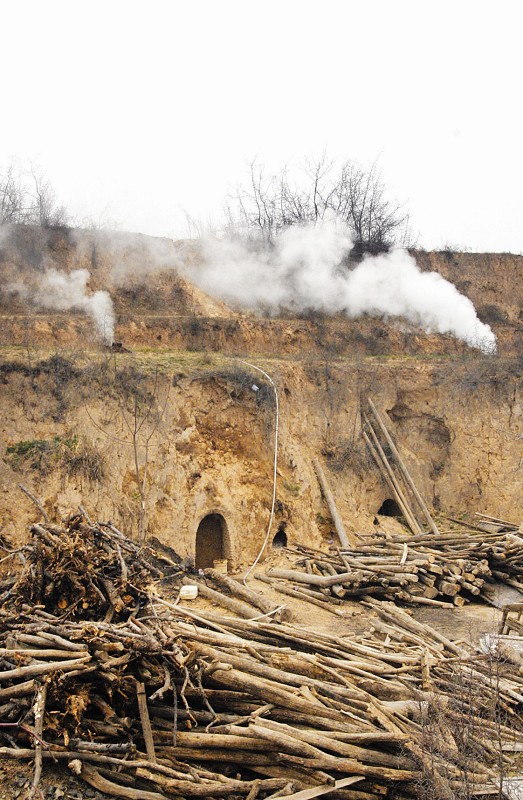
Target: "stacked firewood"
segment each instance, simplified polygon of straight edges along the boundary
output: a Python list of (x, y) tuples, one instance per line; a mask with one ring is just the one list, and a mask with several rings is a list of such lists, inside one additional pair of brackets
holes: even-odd
[(24, 565), (21, 574), (16, 579), (12, 576), (0, 581), (0, 602), (31, 603), (49, 611), (62, 611), (74, 619), (102, 618), (106, 621), (124, 618), (144, 604), (148, 595), (143, 589), (155, 581), (178, 588), (182, 584), (197, 584), (200, 595), (240, 616), (251, 618), (267, 615), (275, 619), (290, 618), (290, 611), (283, 605), (278, 605), (240, 583), (213, 569), (205, 569), (205, 576), (191, 568), (190, 575), (175, 551), (158, 543), (156, 549), (149, 545), (137, 545), (110, 523), (92, 523), (79, 514), (71, 517), (64, 526), (45, 523), (32, 525), (30, 529), (32, 537), (31, 545), (14, 552), (13, 556), (21, 557)]
[[(349, 800), (369, 800), (374, 797), (407, 798), (433, 786), (432, 797), (452, 798), (465, 779), (472, 798), (492, 790), (500, 768), (511, 769), (512, 750), (523, 745), (523, 729), (517, 669), (451, 641), (399, 609), (370, 601), (375, 620), (365, 637), (337, 637), (274, 620), (273, 609), (258, 608), (258, 619), (198, 613), (168, 598), (161, 561), (104, 525), (88, 525), (80, 521), (62, 531), (46, 524), (33, 531), (33, 543), (23, 551), (26, 564), (0, 607), (0, 712), (1, 756), (35, 761), (32, 796), (37, 795), (42, 769), (51, 762), (64, 763), (91, 786), (111, 796), (149, 800), (171, 797), (310, 798), (324, 794)], [(480, 683), (483, 698), (472, 713), (474, 749), (461, 747), (459, 719), (467, 721), (470, 709), (456, 687)], [(438, 736), (427, 737), (438, 709), (443, 709)], [(254, 602), (255, 591), (246, 588), (245, 601)], [(37, 576), (38, 584), (32, 587), (27, 575)], [(495, 714), (510, 715), (510, 725)], [(69, 562), (57, 554), (72, 552)], [(164, 563), (169, 577), (176, 568)]]
[[(440, 792), (459, 783), (464, 775), (480, 790), (492, 782), (496, 758), (510, 763), (510, 744), (523, 743), (523, 732), (517, 712), (523, 699), (518, 693), (517, 676), (489, 676), (488, 659), (468, 653), (396, 609), (385, 611), (366, 638), (350, 641), (289, 626), (214, 617), (188, 624), (161, 612), (161, 602), (152, 601), (158, 616), (145, 622), (133, 617), (125, 624), (66, 622), (38, 610), (15, 615), (3, 614), (1, 693), (2, 731), (9, 745), (0, 749), (2, 756), (64, 761), (92, 786), (113, 796), (150, 798), (174, 794), (185, 797), (265, 797), (285, 788), (287, 796), (306, 787), (346, 787), (346, 779), (359, 779), (356, 789), (339, 796), (354, 798), (411, 796), (420, 782), (433, 782)], [(429, 717), (441, 704), (447, 719), (456, 723), (452, 753), (446, 731), (445, 746), (435, 740), (429, 753), (419, 746), (419, 734), (430, 730)], [(469, 722), (463, 694), (454, 696), (465, 676), (480, 681), (482, 704), (474, 706), (473, 721)], [(463, 754), (457, 741), (458, 721), (474, 724), (475, 751)], [(487, 713), (492, 701), (512, 714), (509, 722), (498, 723)], [(502, 736), (503, 748), (492, 748), (493, 729)], [(477, 761), (480, 746), (486, 757)]]
[(510, 532), (491, 532), (470, 530), (442, 533), (438, 537), (428, 534), (366, 537), (358, 546), (328, 554), (300, 545), (290, 549), (300, 556), (295, 563), (296, 569), (268, 569), (266, 575), (257, 575), (260, 579), (271, 583), (279, 592), (292, 594), (322, 605), (338, 603), (345, 598), (354, 598), (366, 596), (409, 603), (461, 606), (474, 597), (491, 602), (495, 599), (496, 587), (500, 582), (523, 591), (523, 536)]

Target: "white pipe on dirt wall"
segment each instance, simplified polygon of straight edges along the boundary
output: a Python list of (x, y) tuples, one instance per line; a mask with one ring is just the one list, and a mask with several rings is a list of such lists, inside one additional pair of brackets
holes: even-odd
[(269, 382), (274, 390), (275, 402), (275, 434), (274, 453), (273, 476), (273, 485), (272, 500), (270, 516), (265, 539), (257, 557), (243, 578), (243, 583), (246, 584), (247, 579), (258, 563), (268, 543), (273, 522), (276, 499), (277, 464), (278, 448), (279, 420), (279, 401), (276, 387), (270, 375), (262, 369), (248, 362), (241, 360), (241, 363), (261, 373)]

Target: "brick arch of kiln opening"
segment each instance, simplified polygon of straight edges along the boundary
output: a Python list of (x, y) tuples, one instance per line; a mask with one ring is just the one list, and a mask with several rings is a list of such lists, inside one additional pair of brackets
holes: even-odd
[(213, 566), (215, 560), (231, 559), (232, 553), (230, 534), (229, 527), (224, 515), (217, 511), (212, 511), (201, 518), (197, 527), (195, 539), (195, 565), (197, 569), (204, 569)]

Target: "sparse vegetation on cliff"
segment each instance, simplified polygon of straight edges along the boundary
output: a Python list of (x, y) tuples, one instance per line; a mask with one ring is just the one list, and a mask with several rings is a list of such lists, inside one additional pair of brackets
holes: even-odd
[(42, 477), (58, 469), (71, 476), (84, 477), (93, 482), (102, 482), (106, 474), (106, 466), (104, 456), (90, 443), (74, 434), (64, 437), (57, 435), (49, 439), (36, 439), (19, 441), (6, 446), (7, 460), (15, 471), (22, 472), (28, 469), (38, 473)]

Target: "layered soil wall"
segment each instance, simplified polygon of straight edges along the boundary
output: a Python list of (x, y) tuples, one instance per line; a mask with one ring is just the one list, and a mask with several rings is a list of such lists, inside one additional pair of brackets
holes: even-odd
[[(264, 541), (271, 508), (275, 425), (275, 405), (272, 387), (258, 373), (234, 359), (179, 362), (170, 366), (150, 356), (138, 363), (133, 356), (122, 355), (104, 363), (101, 378), (99, 361), (75, 365), (17, 366), (3, 372), (0, 465), (1, 484), (0, 519), (3, 531), (10, 535), (40, 515), (18, 488), (20, 481), (42, 500), (50, 514), (64, 515), (82, 504), (87, 510), (138, 535), (143, 490), (146, 531), (175, 549), (181, 556), (195, 558), (197, 529), (207, 515), (222, 515), (226, 529), (222, 555), (237, 563), (252, 562)], [(482, 512), (514, 520), (523, 517), (521, 498), (523, 415), (520, 366), (516, 361), (480, 357), (434, 361), (411, 359), (309, 360), (306, 364), (279, 360), (257, 361), (273, 377), (280, 399), (276, 513), (270, 537), (283, 530), (290, 542), (305, 542), (319, 546), (335, 534), (312, 467), (313, 458), (322, 458), (348, 534), (371, 532), (387, 521), (377, 514), (391, 494), (365, 448), (361, 434), (360, 409), (370, 395), (384, 416), (417, 485), (431, 508), (445, 515)], [(119, 388), (131, 369), (132, 381), (155, 388), (158, 416), (146, 421), (133, 441), (136, 407), (132, 392)]]
[[(361, 411), (370, 396), (385, 418), (421, 492), (436, 515), (484, 512), (518, 521), (523, 515), (520, 493), (523, 460), (521, 269), (520, 256), (458, 253), (415, 253), (420, 267), (439, 271), (475, 302), (481, 320), (491, 324), (498, 337), (498, 355), (483, 355), (451, 337), (428, 335), (401, 320), (331, 318), (323, 316), (263, 318), (234, 311), (204, 295), (176, 271), (182, 252), (186, 263), (199, 257), (195, 245), (108, 233), (16, 229), (0, 240), (0, 265), (3, 281), (0, 297), (0, 391), (2, 404), (0, 458), (0, 530), (12, 536), (40, 514), (18, 487), (21, 482), (41, 500), (50, 514), (64, 515), (81, 504), (91, 513), (113, 521), (138, 537), (141, 528), (174, 548), (182, 557), (195, 558), (202, 520), (220, 520), (221, 543), (216, 552), (236, 563), (253, 561), (265, 539), (272, 501), (276, 408), (272, 386), (254, 367), (268, 371), (277, 389), (280, 408), (275, 516), (268, 542), (277, 534), (318, 546), (335, 534), (311, 463), (321, 458), (349, 535), (397, 524), (377, 512), (389, 509), (390, 492), (367, 451), (361, 433)], [(108, 289), (116, 306), (116, 338), (123, 342), (124, 352), (105, 350), (96, 340), (90, 320), (80, 312), (50, 313), (29, 302), (26, 289), (49, 265), (67, 272), (80, 268), (90, 270), (90, 289)]]

